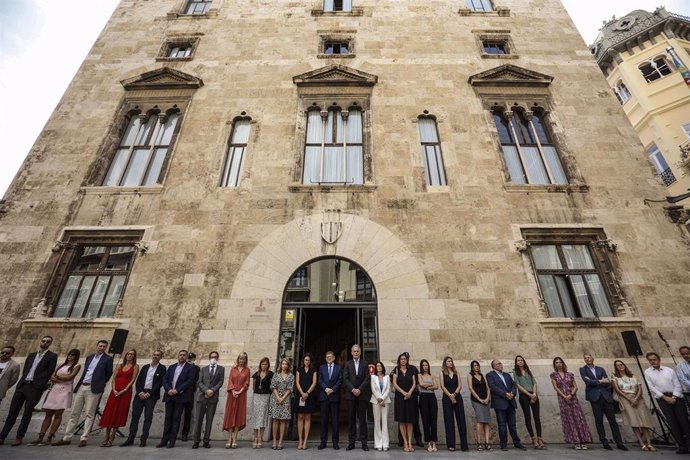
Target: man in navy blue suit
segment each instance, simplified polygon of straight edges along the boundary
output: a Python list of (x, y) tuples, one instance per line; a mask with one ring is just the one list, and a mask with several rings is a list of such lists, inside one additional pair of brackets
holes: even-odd
[(507, 451), (507, 439), (509, 430), (515, 448), (523, 450), (527, 450), (522, 444), (518, 435), (516, 427), (516, 406), (517, 386), (509, 373), (503, 373), (503, 366), (499, 359), (494, 359), (491, 363), (492, 371), (486, 374), (486, 379), (491, 392), (491, 407), (494, 408), (496, 414), (499, 434), (500, 446), (501, 450)]
[(604, 413), (605, 414), (611, 429), (614, 441), (619, 449), (627, 451), (627, 447), (623, 443), (619, 427), (615, 418), (615, 409), (611, 382), (603, 368), (594, 365), (594, 360), (591, 354), (587, 353), (583, 355), (585, 366), (580, 368), (580, 374), (586, 386), (586, 400), (590, 402), (592, 407), (597, 431), (604, 448), (608, 450), (612, 450), (607, 438), (603, 422)]
[(165, 418), (163, 435), (160, 443), (156, 445), (156, 448), (166, 447), (174, 449), (181, 421), (182, 412), (184, 408), (188, 403), (193, 402), (195, 377), (195, 370), (194, 366), (188, 363), (188, 353), (185, 349), (178, 352), (178, 363), (174, 364), (169, 367), (163, 380), (164, 395), (163, 400), (165, 404)]
[(72, 412), (62, 440), (55, 443), (57, 445), (66, 445), (70, 443), (79, 422), (83, 409), (85, 413), (84, 424), (79, 447), (87, 446), (87, 440), (90, 433), (102, 394), (113, 373), (113, 359), (105, 353), (109, 342), (105, 340), (98, 340), (96, 352), (87, 357), (85, 363), (81, 377), (73, 390), (75, 394), (72, 406)]
[(328, 424), (330, 419), (332, 431), (333, 449), (339, 450), (339, 410), (340, 396), (339, 392), (341, 384), (341, 367), (334, 363), (335, 359), (335, 354), (331, 351), (326, 352), (326, 364), (320, 365), (318, 376), (318, 384), (320, 388), (319, 396), (320, 406), (320, 417), (321, 421), (320, 428), (321, 442), (318, 448), (320, 450), (326, 447), (328, 436)]

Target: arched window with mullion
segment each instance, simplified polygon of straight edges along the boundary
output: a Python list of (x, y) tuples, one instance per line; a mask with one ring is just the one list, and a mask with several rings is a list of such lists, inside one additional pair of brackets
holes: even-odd
[(237, 187), (240, 185), (242, 169), (245, 160), (245, 156), (250, 130), (250, 119), (236, 119), (233, 124), (233, 129), (228, 147), (223, 173), (221, 180), (221, 186), (226, 187)]
[(307, 123), (304, 161), (303, 184), (327, 183), (363, 184), (363, 150), (362, 113), (360, 109), (355, 107), (345, 111), (338, 107), (332, 107), (325, 113), (321, 112), (319, 108), (315, 108), (307, 113)]
[(440, 186), (447, 185), (447, 181), (436, 120), (430, 116), (426, 117), (421, 116), (418, 120), (419, 129), (425, 173), (425, 178), (427, 186)]

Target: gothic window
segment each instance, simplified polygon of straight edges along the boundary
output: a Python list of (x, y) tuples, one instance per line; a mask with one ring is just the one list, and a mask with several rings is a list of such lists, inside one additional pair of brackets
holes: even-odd
[(352, 11), (352, 0), (324, 0), (324, 11), (328, 12), (343, 11)]
[(362, 111), (358, 106), (351, 107), (347, 110), (343, 110), (335, 105), (324, 111), (319, 107), (312, 107), (307, 113), (306, 139), (304, 153), (303, 184), (329, 183), (354, 184), (363, 184), (363, 134)]
[(221, 186), (226, 187), (236, 187), (240, 185), (241, 175), (245, 157), (250, 130), (250, 117), (235, 119), (231, 136), (230, 137), (221, 180)]
[(160, 183), (161, 179), (163, 166), (170, 149), (180, 118), (179, 110), (175, 105), (166, 112), (153, 110), (145, 114), (135, 111), (129, 113), (126, 118), (127, 125), (103, 182), (103, 186), (122, 186), (126, 187), (151, 186)]
[(188, 0), (184, 10), (184, 14), (191, 14), (189, 15), (198, 14), (204, 14), (208, 12), (212, 4), (212, 0)]
[(614, 92), (616, 95), (620, 103), (623, 104), (631, 98), (631, 94), (626, 85), (620, 79), (614, 88)]
[(656, 171), (660, 176), (665, 186), (669, 186), (676, 182), (676, 178), (672, 170), (659, 149), (656, 144), (653, 144), (646, 150), (650, 161), (653, 165)]
[(638, 67), (647, 82), (651, 82), (661, 78), (672, 73), (673, 71), (665, 57), (659, 56), (642, 64)]
[(568, 180), (557, 151), (544, 124), (545, 120), (545, 113), (540, 110), (536, 110), (529, 114), (521, 110), (516, 110), (505, 112), (495, 108), (492, 113), (501, 144), (504, 159), (507, 167), (511, 182), (517, 184), (567, 184)]
[(447, 185), (447, 182), (439, 137), (436, 120), (431, 116), (420, 116), (418, 119), (422, 155), (424, 164), (426, 184), (429, 186), (438, 186)]
[(479, 12), (490, 12), (495, 10), (492, 4), (491, 0), (466, 0), (467, 7), (472, 11)]

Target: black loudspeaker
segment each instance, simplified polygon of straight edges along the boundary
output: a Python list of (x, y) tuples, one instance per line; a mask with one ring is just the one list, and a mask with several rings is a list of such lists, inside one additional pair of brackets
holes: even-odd
[(626, 347), (627, 352), (629, 356), (639, 356), (643, 355), (640, 344), (636, 335), (636, 331), (623, 331), (621, 334)]
[(121, 355), (123, 353), (125, 345), (129, 331), (124, 329), (115, 329), (112, 339), (110, 343), (110, 347), (108, 351), (109, 354), (117, 354)]

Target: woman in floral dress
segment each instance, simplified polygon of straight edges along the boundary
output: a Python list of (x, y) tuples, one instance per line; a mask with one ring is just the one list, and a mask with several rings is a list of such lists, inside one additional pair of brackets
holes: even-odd
[(294, 376), (290, 371), (290, 362), (286, 357), (280, 361), (279, 370), (272, 378), (271, 385), (272, 394), (270, 400), (269, 412), (273, 420), (273, 450), (281, 450), (287, 423), (291, 417), (291, 412), (290, 397), (294, 384)]
[(550, 376), (554, 388), (558, 396), (562, 426), (564, 435), (564, 442), (574, 444), (575, 449), (580, 450), (586, 450), (588, 443), (592, 442), (591, 433), (584, 415), (576, 395), (577, 391), (577, 386), (573, 374), (567, 371), (567, 367), (562, 358), (556, 357), (553, 361), (554, 372)]

